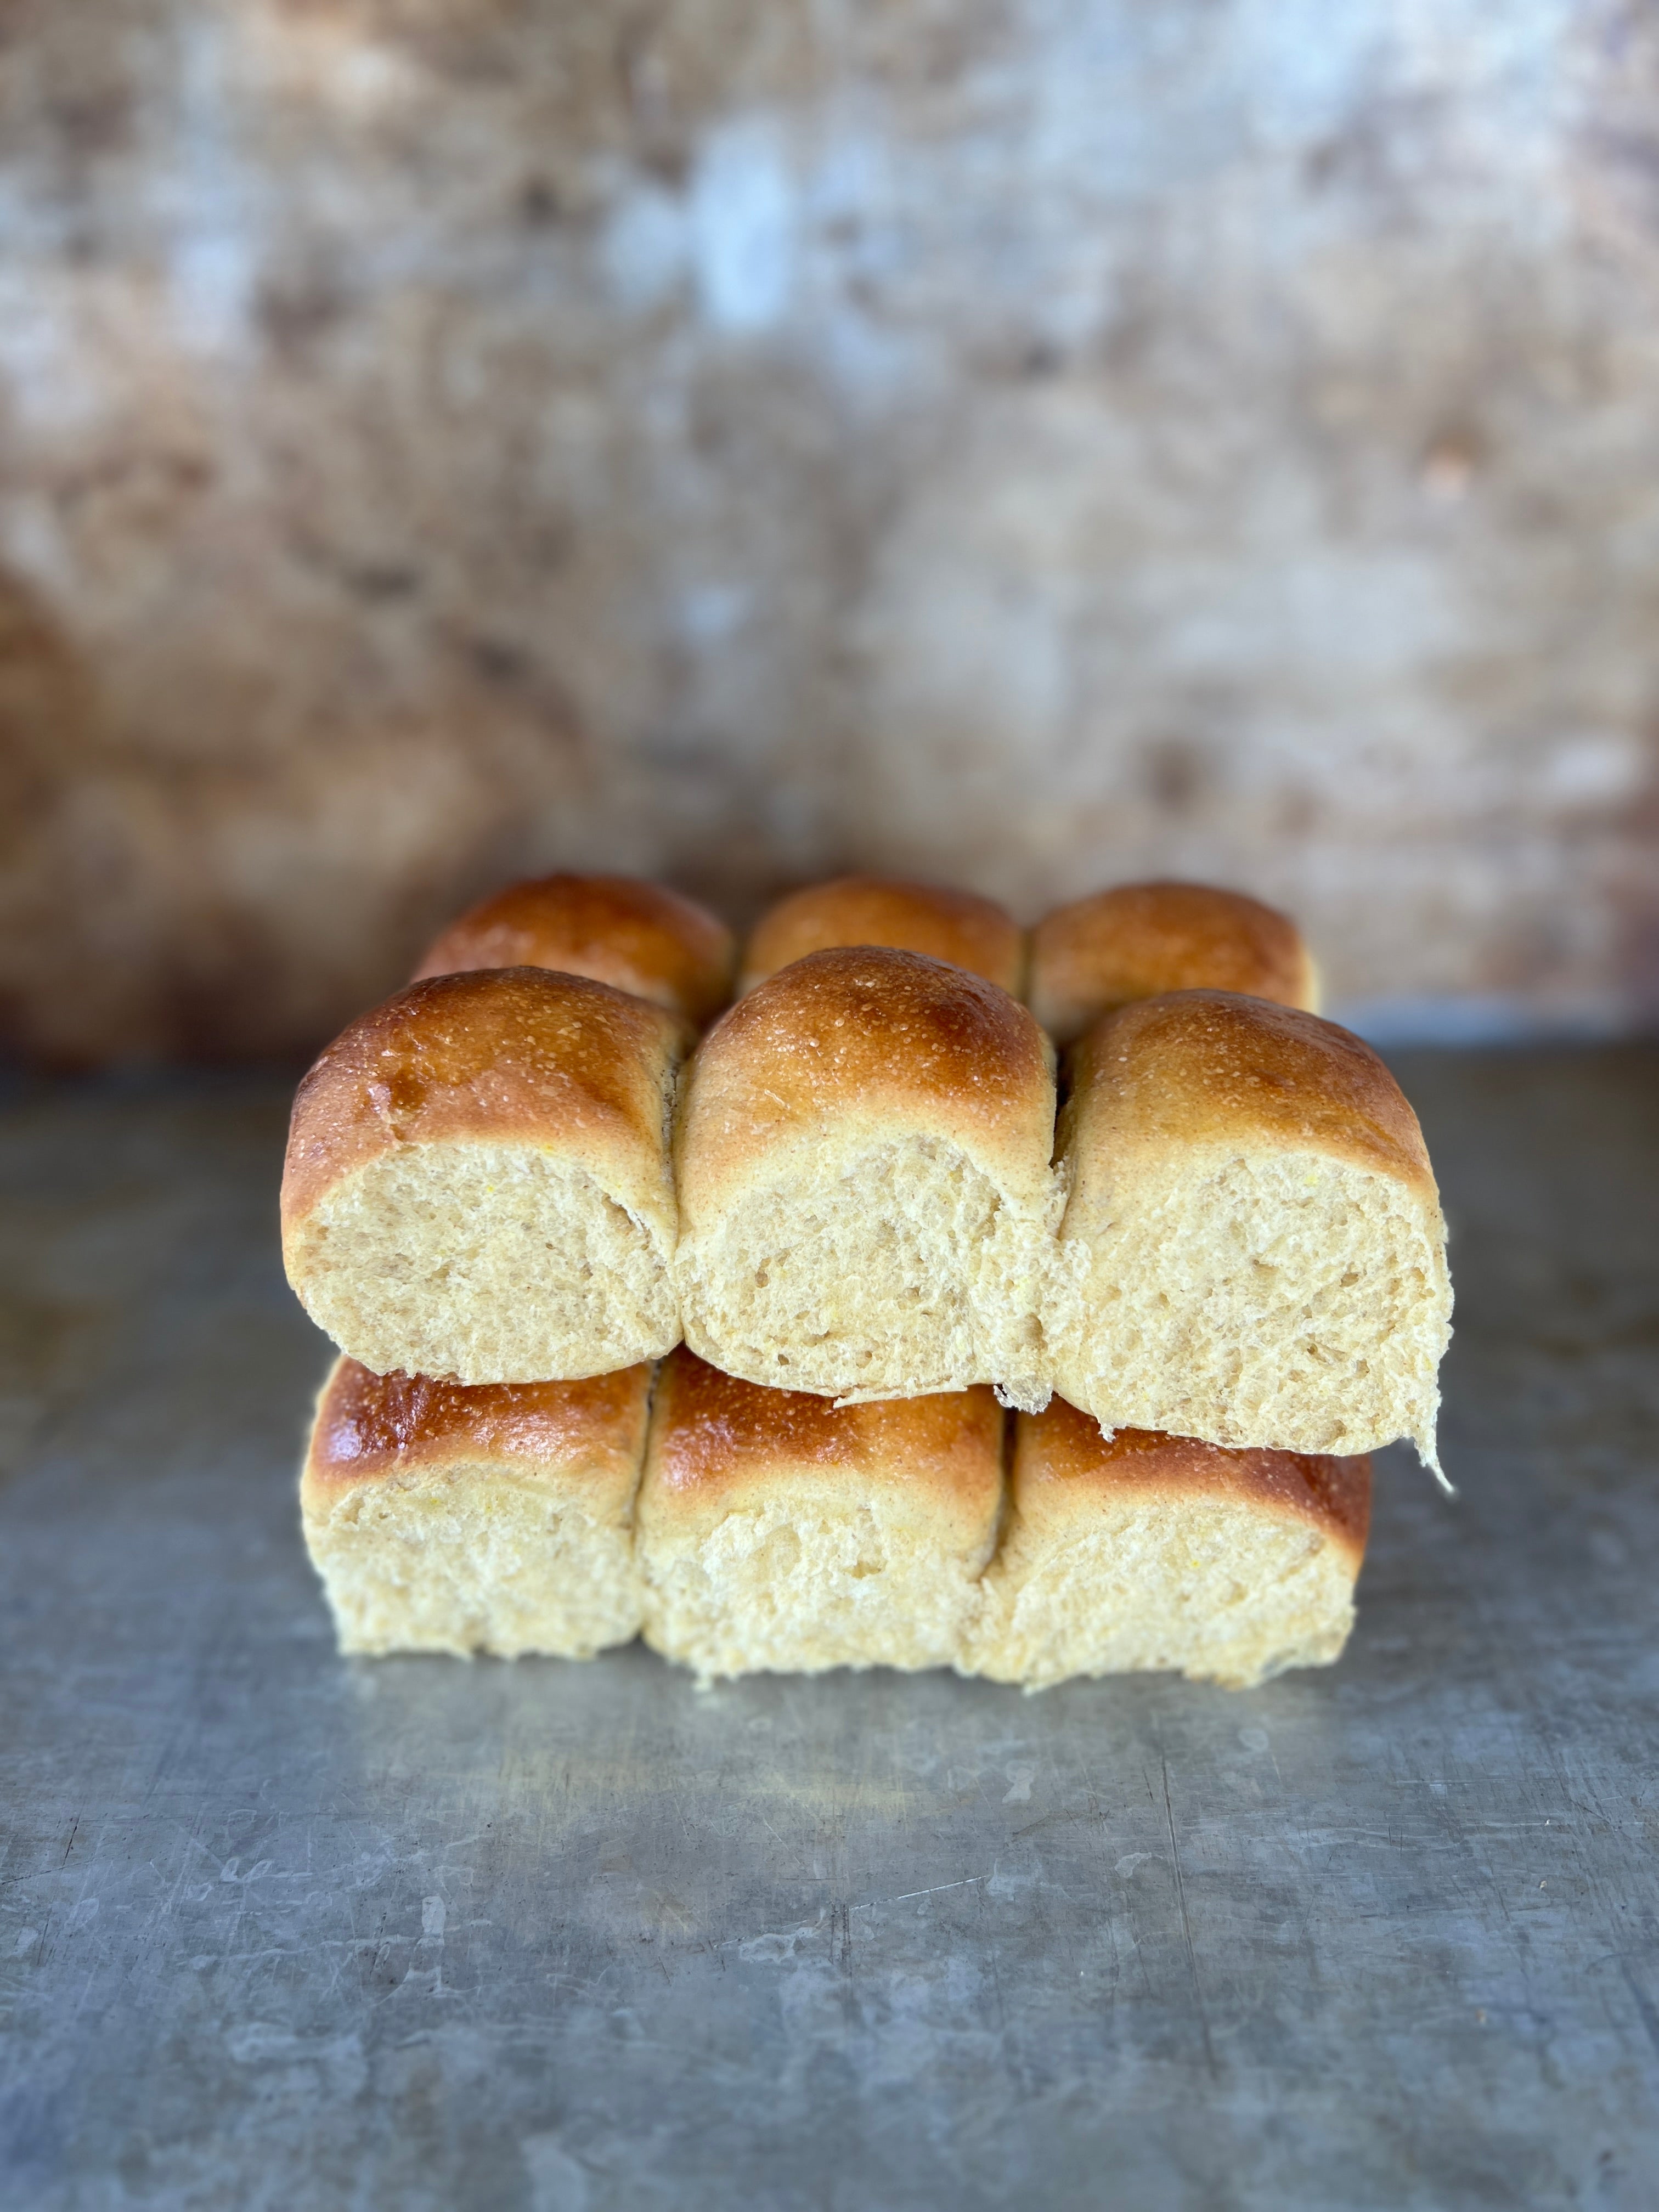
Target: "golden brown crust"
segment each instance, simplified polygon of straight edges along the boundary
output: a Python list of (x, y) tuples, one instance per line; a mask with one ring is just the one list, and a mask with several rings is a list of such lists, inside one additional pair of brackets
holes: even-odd
[(1103, 1012), (1131, 1001), (1173, 992), (1204, 988), (1242, 994), (1310, 1012), (1316, 1010), (1316, 978), (1307, 947), (1291, 918), (1246, 895), (1203, 885), (1170, 881), (1118, 886), (1054, 909), (1032, 932), (1030, 1002), (1037, 1018), (1060, 1043), (1070, 1042)]
[(1206, 1497), (1304, 1517), (1358, 1561), (1365, 1548), (1370, 1513), (1371, 1468), (1370, 1458), (1298, 1454), (1269, 1449), (1234, 1449), (1158, 1432), (1125, 1428), (1106, 1439), (1094, 1418), (1056, 1397), (1042, 1414), (1017, 1416), (1011, 1487), (1012, 1510), (1030, 1520), (1067, 1513), (1083, 1490), (1120, 1493), (1134, 1487), (1168, 1498)]
[(745, 947), (740, 989), (745, 992), (781, 969), (814, 951), (866, 945), (887, 947), (921, 954), (967, 969), (1014, 995), (1024, 984), (1024, 935), (1002, 906), (972, 893), (898, 880), (848, 876), (802, 890), (776, 903), (757, 925)]
[(664, 1088), (684, 1036), (678, 1018), (639, 999), (589, 980), (527, 967), (450, 975), (412, 985), (352, 1023), (319, 1056), (295, 1093), (280, 1204), (285, 1234), (344, 1176), (399, 1146), (456, 1138), (544, 1144), (550, 1134), (599, 1149), (657, 1147), (661, 1141)]
[(827, 1398), (758, 1386), (726, 1376), (682, 1346), (671, 1354), (659, 1372), (647, 1452), (647, 1480), (664, 1493), (716, 1497), (785, 1472), (843, 1470), (866, 1478), (891, 1480), (924, 1493), (974, 1494), (1000, 1486), (1004, 1413), (988, 1387), (900, 1401), (883, 1401), (838, 1407)]
[(1053, 1079), (1046, 1041), (1029, 1012), (1000, 988), (958, 967), (898, 950), (860, 947), (812, 953), (765, 981), (727, 1011), (704, 1038), (685, 1079), (678, 1139), (683, 1202), (694, 1208), (705, 1193), (742, 1171), (774, 1145), (823, 1130), (827, 1114), (863, 1116), (874, 1126), (921, 1127), (1005, 1153), (1010, 1178), (1031, 1168), (1032, 1197), (1047, 1172), (1052, 1129)]
[(1357, 1036), (1315, 1015), (1217, 991), (1186, 991), (1128, 1005), (1101, 1020), (1085, 1036), (1073, 1055), (1071, 1095), (1061, 1120), (1060, 1151), (1066, 1153), (1084, 1116), (1091, 1155), (1121, 1158), (1133, 1151), (1243, 1142), (1287, 1151), (1306, 1149), (1336, 1155), (1432, 1194), (1435, 1182), (1417, 1118), (1382, 1059)]
[(638, 1468), (642, 1453), (652, 1370), (645, 1364), (578, 1382), (466, 1386), (403, 1374), (379, 1376), (344, 1356), (337, 1362), (319, 1399), (307, 1464), (307, 1482), (337, 1486), (468, 1456), (487, 1461), (516, 1461), (545, 1468), (621, 1472)]
[(549, 969), (595, 980), (665, 1006), (700, 1029), (727, 1002), (736, 943), (728, 927), (701, 905), (663, 886), (631, 878), (560, 874), (511, 884), (450, 923), (428, 948), (412, 980), (472, 970), (525, 966)]

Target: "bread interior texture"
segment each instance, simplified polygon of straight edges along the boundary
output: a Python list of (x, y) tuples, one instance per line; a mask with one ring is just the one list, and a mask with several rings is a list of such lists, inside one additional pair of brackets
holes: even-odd
[(1352, 1455), (1405, 1436), (1434, 1467), (1438, 1362), (1449, 1335), (1450, 1295), (1436, 1211), (1399, 1180), (1318, 1154), (1218, 1158), (1199, 1172), (1185, 1159), (1123, 1176), (1088, 1235), (1061, 1235), (1050, 1309), (1054, 1387), (1108, 1426), (1157, 1430), (1224, 1444)]
[(585, 1378), (664, 1354), (678, 1339), (678, 1316), (665, 1249), (654, 1231), (614, 1200), (586, 1170), (532, 1146), (469, 1142), (409, 1145), (374, 1160), (329, 1191), (290, 1237), (289, 1270), (313, 1319), (346, 1351), (377, 1374), (398, 1370), (471, 1383)]
[(1018, 1206), (951, 1140), (913, 1135), (828, 1160), (805, 1146), (763, 1185), (735, 1194), (710, 1228), (681, 1243), (678, 1273), (687, 1342), (705, 1359), (749, 1382), (833, 1396), (847, 1402), (921, 1395), (994, 1382), (1005, 1402), (1036, 1410), (1045, 1402), (1037, 1311), (1051, 1228), (1039, 1210)]
[(1304, 1517), (1209, 1498), (1173, 1499), (1129, 1496), (1091, 1504), (1085, 1527), (1053, 1537), (1034, 1537), (1016, 1518), (985, 1584), (983, 1614), (969, 1643), (964, 1670), (1038, 1689), (1072, 1676), (1168, 1669), (1233, 1688), (1251, 1686), (1289, 1668), (1327, 1664), (1339, 1657), (1354, 1621), (1352, 1556)]
[(938, 1524), (906, 1510), (902, 1488), (891, 1485), (850, 1493), (845, 1480), (824, 1483), (781, 1472), (769, 1478), (765, 1494), (732, 1504), (711, 1521), (642, 1503), (641, 1535), (646, 1641), (664, 1656), (693, 1668), (703, 1680), (760, 1671), (813, 1673), (840, 1667), (920, 1669), (954, 1663), (980, 1601), (980, 1579), (990, 1546), (962, 1556), (941, 1544)]
[(639, 1583), (629, 1527), (595, 1520), (547, 1480), (512, 1474), (497, 1466), (460, 1464), (431, 1474), (408, 1473), (351, 1485), (328, 1511), (307, 1513), (307, 1546), (322, 1577), (344, 1653), (485, 1652), (507, 1657), (538, 1652), (580, 1659), (635, 1636), (641, 1622)]

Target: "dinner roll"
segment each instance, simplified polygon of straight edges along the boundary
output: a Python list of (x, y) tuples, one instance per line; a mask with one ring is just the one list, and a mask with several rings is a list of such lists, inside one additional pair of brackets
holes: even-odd
[(700, 904), (660, 885), (629, 878), (560, 874), (510, 885), (447, 925), (416, 967), (416, 979), (481, 969), (532, 966), (589, 977), (661, 1005), (701, 1029), (727, 1000), (736, 946), (731, 930)]
[(1275, 909), (1243, 894), (1194, 884), (1153, 882), (1112, 888), (1052, 910), (1032, 931), (1029, 1004), (1058, 1044), (1070, 1043), (1103, 1012), (1128, 1001), (1189, 988), (1223, 989), (1317, 1012), (1318, 988), (1315, 965), (1294, 922)]
[(761, 1671), (816, 1672), (840, 1666), (920, 1668), (953, 1663), (979, 1600), (978, 1583), (995, 1541), (1002, 1487), (1003, 1414), (988, 1389), (838, 1408), (822, 1397), (757, 1387), (716, 1371), (682, 1347), (665, 1364), (659, 1377), (638, 1509), (638, 1555), (643, 1580), (646, 1641), (707, 1679)]
[(994, 1382), (1010, 1403), (1043, 1403), (1037, 1312), (1059, 1196), (1050, 1168), (1054, 1105), (1051, 1054), (1030, 1014), (1000, 988), (958, 968), (899, 950), (864, 948), (812, 953), (771, 977), (728, 1010), (705, 1038), (683, 1081), (675, 1152), (682, 1225), (675, 1268), (686, 1340), (703, 1358), (746, 1380), (851, 1400), (910, 1397)]
[(1056, 1398), (1042, 1415), (1018, 1417), (1006, 1528), (969, 1638), (963, 1669), (1036, 1689), (1073, 1676), (1168, 1669), (1231, 1687), (1251, 1686), (1289, 1668), (1329, 1663), (1340, 1656), (1354, 1620), (1352, 1594), (1366, 1543), (1371, 1491), (1369, 1460), (1230, 1449), (1183, 1437), (1123, 1428), (1108, 1442), (1093, 1419)]
[(403, 1375), (378, 1377), (349, 1358), (337, 1361), (320, 1397), (301, 1484), (303, 1531), (346, 1652), (545, 1653), (579, 1658), (633, 1638), (641, 1626), (640, 1588), (632, 1549), (633, 1510), (644, 1449), (651, 1369), (645, 1364), (580, 1382), (465, 1387)]
[(282, 1190), (283, 1251), (289, 1280), (310, 1315), (344, 1350), (378, 1374), (398, 1370), (471, 1383), (573, 1379), (626, 1367), (669, 1350), (680, 1334), (671, 1271), (677, 1220), (667, 1134), (683, 1026), (672, 1014), (600, 983), (528, 967), (448, 975), (415, 984), (352, 1024), (315, 1063), (296, 1095)]
[(775, 971), (812, 951), (862, 945), (883, 946), (919, 953), (970, 970), (1017, 997), (1024, 988), (1024, 936), (1006, 911), (994, 901), (958, 890), (883, 878), (846, 877), (798, 891), (774, 906), (756, 926), (745, 947), (738, 991), (746, 992)]
[(1231, 1446), (1354, 1455), (1406, 1436), (1434, 1467), (1438, 1362), (1449, 1336), (1450, 1290), (1437, 1188), (1416, 1119), (1382, 1060), (1349, 1032), (1306, 1013), (1218, 992), (1193, 991), (1140, 1001), (1103, 1019), (1077, 1047), (1057, 1150), (1067, 1194), (1046, 1320), (1053, 1388), (1109, 1427), (1156, 1429)]

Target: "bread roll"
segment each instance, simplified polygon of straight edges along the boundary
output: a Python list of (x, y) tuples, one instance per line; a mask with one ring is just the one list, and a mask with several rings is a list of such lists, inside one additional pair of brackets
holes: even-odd
[(441, 933), (417, 967), (415, 979), (482, 969), (532, 966), (591, 978), (663, 1006), (700, 1030), (729, 998), (736, 941), (726, 925), (697, 903), (658, 884), (628, 878), (561, 874), (515, 884), (469, 910)]
[(675, 1151), (682, 1224), (675, 1270), (687, 1343), (708, 1361), (749, 1381), (852, 1400), (918, 1396), (994, 1382), (1010, 1403), (1044, 1402), (1037, 1313), (1058, 1201), (1050, 1165), (1054, 1090), (1047, 1042), (1029, 1013), (1003, 991), (963, 969), (902, 951), (866, 948), (813, 953), (774, 975), (732, 1007), (704, 1039), (683, 1084)]
[(755, 927), (744, 951), (738, 992), (744, 993), (784, 966), (813, 951), (864, 945), (884, 946), (918, 953), (966, 969), (1018, 997), (1024, 988), (1024, 935), (1005, 909), (991, 900), (955, 890), (878, 878), (848, 877), (802, 890), (775, 904)]
[(1198, 884), (1157, 882), (1120, 886), (1055, 908), (1032, 932), (1029, 1001), (1036, 1018), (1059, 1044), (1071, 1043), (1103, 1012), (1132, 1000), (1189, 988), (1218, 988), (1317, 1012), (1318, 987), (1314, 963), (1295, 925), (1287, 916), (1244, 895)]
[(631, 1523), (645, 1442), (650, 1369), (643, 1364), (586, 1381), (465, 1388), (398, 1374), (381, 1378), (345, 1358), (337, 1362), (320, 1397), (301, 1487), (303, 1529), (346, 1652), (546, 1653), (580, 1658), (636, 1635), (642, 1618)]
[(681, 1348), (659, 1373), (637, 1517), (647, 1642), (707, 1679), (757, 1671), (816, 1672), (840, 1666), (920, 1668), (953, 1663), (979, 1600), (978, 1581), (994, 1546), (1001, 1496), (1003, 1415), (989, 1389), (836, 1408), (823, 1398), (757, 1387), (720, 1373)]
[(1057, 1398), (1042, 1414), (1017, 1420), (1007, 1522), (968, 1642), (963, 1669), (1036, 1689), (1073, 1676), (1170, 1669), (1232, 1687), (1251, 1686), (1289, 1668), (1329, 1663), (1340, 1655), (1354, 1619), (1352, 1593), (1364, 1551), (1371, 1498), (1369, 1460), (1225, 1449), (1186, 1438), (1123, 1428), (1107, 1442), (1094, 1419)]
[(1416, 1119), (1381, 1060), (1349, 1032), (1305, 1013), (1218, 992), (1193, 991), (1132, 1004), (1099, 1023), (1078, 1047), (1059, 1132), (1058, 1164), (1068, 1192), (1046, 1319), (1052, 1386), (1106, 1426), (1160, 1430), (1229, 1446), (1352, 1455), (1406, 1436), (1434, 1467), (1438, 1362), (1449, 1339), (1451, 1297), (1437, 1188)]
[(524, 967), (449, 975), (415, 984), (351, 1024), (313, 1065), (295, 1099), (282, 1194), (283, 1249), (289, 1281), (313, 1318), (349, 1353), (378, 1374), (397, 1370), (470, 1383), (579, 1379), (661, 1355), (680, 1335), (670, 1268), (678, 1225), (667, 1136), (683, 1025), (665, 1011), (589, 980)]

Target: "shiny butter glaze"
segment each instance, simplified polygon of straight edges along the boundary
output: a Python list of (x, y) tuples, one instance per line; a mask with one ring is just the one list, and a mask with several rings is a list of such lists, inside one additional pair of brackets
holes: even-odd
[(1076, 1492), (1085, 1487), (1116, 1493), (1138, 1487), (1166, 1498), (1202, 1496), (1300, 1515), (1358, 1559), (1363, 1554), (1369, 1528), (1372, 1469), (1370, 1458), (1298, 1454), (1269, 1449), (1232, 1449), (1182, 1437), (1125, 1428), (1106, 1439), (1094, 1418), (1056, 1397), (1042, 1414), (1017, 1416), (1011, 1486), (1014, 1510), (1030, 1521), (1073, 1510)]
[(415, 1466), (459, 1461), (516, 1461), (550, 1468), (637, 1468), (643, 1449), (651, 1370), (646, 1364), (579, 1382), (466, 1386), (398, 1373), (380, 1377), (349, 1358), (339, 1359), (319, 1402), (308, 1460), (308, 1473), (313, 1480), (339, 1483), (385, 1475)]
[(757, 1386), (727, 1376), (681, 1346), (664, 1363), (657, 1383), (647, 1457), (647, 1480), (670, 1493), (720, 1491), (790, 1471), (840, 1469), (860, 1477), (981, 1498), (1000, 1491), (1005, 1416), (989, 1388), (838, 1407), (828, 1398)]

